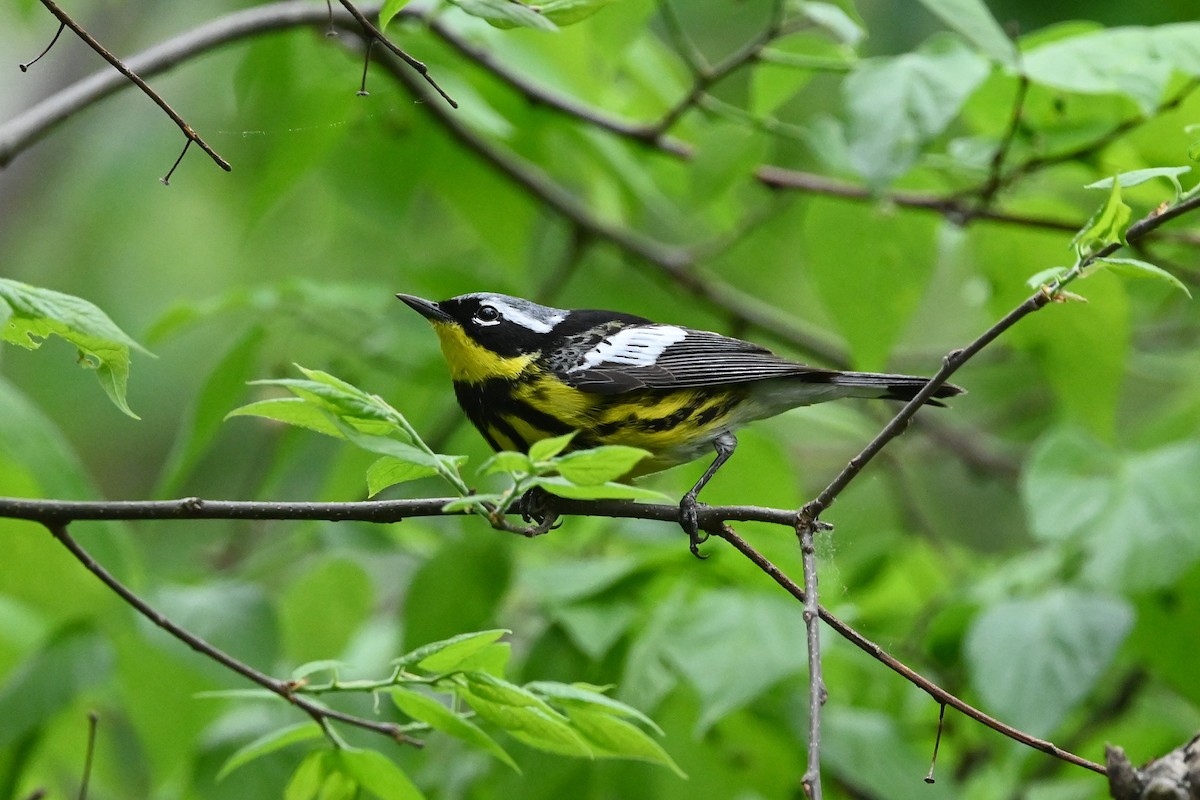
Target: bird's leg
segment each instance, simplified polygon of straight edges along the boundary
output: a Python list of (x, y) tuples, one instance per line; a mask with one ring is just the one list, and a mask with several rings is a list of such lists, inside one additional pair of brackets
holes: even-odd
[(730, 431), (724, 431), (712, 441), (716, 452), (716, 458), (695, 484), (683, 497), (680, 502), (680, 524), (689, 537), (689, 549), (697, 558), (705, 558), (698, 550), (698, 545), (708, 538), (707, 532), (703, 538), (699, 535), (697, 495), (735, 451), (737, 439)]

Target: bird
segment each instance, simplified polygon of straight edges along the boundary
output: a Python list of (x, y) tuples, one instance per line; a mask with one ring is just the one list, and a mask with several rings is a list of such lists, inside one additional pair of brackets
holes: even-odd
[[(448, 367), (459, 406), (493, 450), (525, 451), (538, 440), (574, 432), (569, 451), (616, 444), (641, 448), (650, 452), (624, 479), (663, 470), (715, 452), (715, 459), (680, 501), (680, 524), (688, 535), (691, 552), (699, 557), (698, 494), (736, 450), (736, 429), (794, 408), (845, 398), (911, 400), (928, 382), (927, 377), (824, 369), (789, 360), (758, 344), (714, 332), (661, 323), (620, 311), (555, 308), (501, 293), (473, 292), (437, 302), (402, 293), (395, 295), (432, 324)], [(965, 391), (954, 384), (941, 384), (926, 403), (934, 405)]]

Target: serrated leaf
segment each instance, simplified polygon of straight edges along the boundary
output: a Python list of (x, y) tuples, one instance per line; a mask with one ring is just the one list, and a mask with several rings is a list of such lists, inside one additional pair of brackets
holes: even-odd
[(1158, 177), (1166, 177), (1175, 187), (1177, 197), (1183, 190), (1177, 177), (1192, 170), (1190, 166), (1180, 166), (1178, 167), (1165, 167), (1141, 169), (1126, 172), (1088, 184), (1084, 188), (1093, 189), (1111, 189), (1114, 181), (1126, 188), (1138, 185)]
[(530, 459), (535, 462), (545, 461), (558, 455), (567, 448), (574, 437), (575, 432), (543, 439), (533, 443), (529, 448), (528, 454)]
[(504, 629), (492, 629), (483, 631), (463, 633), (446, 639), (426, 644), (394, 660), (392, 664), (401, 668), (417, 666), (434, 673), (445, 673), (453, 670), (465, 659), (486, 648), (511, 631)]
[(552, 716), (558, 716), (556, 712), (540, 698), (528, 690), (489, 673), (471, 671), (462, 673), (460, 677), (473, 695), (492, 703), (509, 706), (537, 708)]
[(992, 59), (1006, 66), (1012, 67), (1018, 64), (1016, 47), (982, 0), (921, 0), (922, 4), (932, 13), (975, 45)]
[(497, 28), (506, 29), (525, 27), (549, 31), (557, 31), (557, 26), (533, 9), (516, 0), (450, 0), (457, 6), (470, 15), (481, 18)]
[(405, 482), (436, 475), (438, 470), (429, 464), (418, 464), (389, 455), (376, 459), (367, 469), (366, 477), (368, 488), (368, 496), (373, 497), (388, 487)]
[(379, 12), (378, 23), (378, 27), (380, 31), (386, 31), (386, 28), (399, 12), (408, 4), (409, 0), (385, 0)]
[(102, 311), (90, 302), (77, 297), (7, 279), (0, 278), (0, 339), (31, 350), (39, 348), (44, 340), (51, 336), (57, 336), (77, 347), (80, 365), (94, 370), (102, 388), (119, 410), (135, 419), (140, 419), (128, 406), (126, 395), (131, 349), (151, 354), (126, 334)]
[(472, 722), (455, 713), (433, 698), (401, 686), (390, 690), (395, 704), (403, 713), (417, 721), (425, 723), (434, 729), (460, 739), (486, 752), (512, 768), (517, 773), (521, 772), (515, 761), (498, 743)]
[(1035, 736), (1050, 735), (1076, 705), (1087, 695), (1108, 667), (1133, 623), (1133, 614), (1126, 601), (1059, 588), (1039, 598), (1003, 601), (977, 617), (966, 637), (965, 652), (972, 683), (994, 713)]
[(620, 479), (629, 473), (635, 465), (649, 455), (649, 451), (639, 448), (620, 445), (609, 445), (568, 454), (557, 460), (556, 468), (560, 475), (577, 486), (595, 486)]
[(600, 711), (584, 708), (571, 708), (567, 714), (573, 727), (592, 745), (595, 756), (602, 757), (631, 759), (660, 764), (669, 768), (680, 777), (686, 779), (686, 775), (662, 747), (641, 729), (625, 720)]
[(1110, 271), (1126, 276), (1140, 278), (1149, 278), (1167, 283), (1183, 292), (1191, 299), (1191, 293), (1187, 286), (1179, 279), (1165, 270), (1147, 262), (1136, 259), (1124, 258), (1105, 257), (1096, 259), (1096, 263), (1107, 265)]
[(554, 495), (570, 499), (627, 499), (670, 500), (668, 496), (660, 492), (646, 488), (611, 482), (590, 486), (579, 486), (560, 477), (540, 477), (531, 482)]
[(373, 750), (341, 749), (334, 752), (332, 761), (336, 768), (373, 794), (382, 800), (424, 800), (424, 796), (411, 780), (396, 764), (381, 753)]
[(1109, 195), (1104, 203), (1072, 240), (1071, 245), (1077, 254), (1082, 258), (1114, 242), (1124, 242), (1125, 229), (1132, 215), (1132, 209), (1121, 199), (1120, 182), (1114, 181), (1111, 186)]
[(321, 738), (324, 734), (319, 726), (310, 721), (295, 724), (266, 733), (238, 750), (225, 761), (217, 775), (217, 781), (221, 781), (229, 774), (238, 768), (256, 759), (296, 743)]

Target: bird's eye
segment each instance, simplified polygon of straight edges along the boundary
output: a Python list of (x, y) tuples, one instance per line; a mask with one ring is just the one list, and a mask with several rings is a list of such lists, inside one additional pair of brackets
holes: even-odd
[(474, 321), (481, 324), (489, 325), (494, 324), (500, 321), (501, 315), (499, 311), (495, 307), (488, 305), (483, 305), (477, 311), (474, 316)]

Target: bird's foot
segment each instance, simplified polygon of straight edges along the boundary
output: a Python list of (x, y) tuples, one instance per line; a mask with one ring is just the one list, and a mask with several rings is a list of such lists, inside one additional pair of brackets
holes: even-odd
[(520, 513), (523, 521), (527, 523), (533, 522), (535, 527), (531, 529), (533, 535), (540, 535), (561, 526), (562, 522), (558, 518), (558, 514), (553, 510), (551, 496), (543, 488), (535, 486), (526, 491), (517, 502), (517, 509)]
[(679, 521), (682, 528), (689, 535), (689, 548), (692, 554), (698, 558), (703, 559), (708, 557), (699, 551), (699, 545), (708, 539), (710, 535), (706, 532), (700, 533), (698, 519), (698, 504), (695, 494), (690, 492), (682, 497), (680, 504), (680, 512)]

